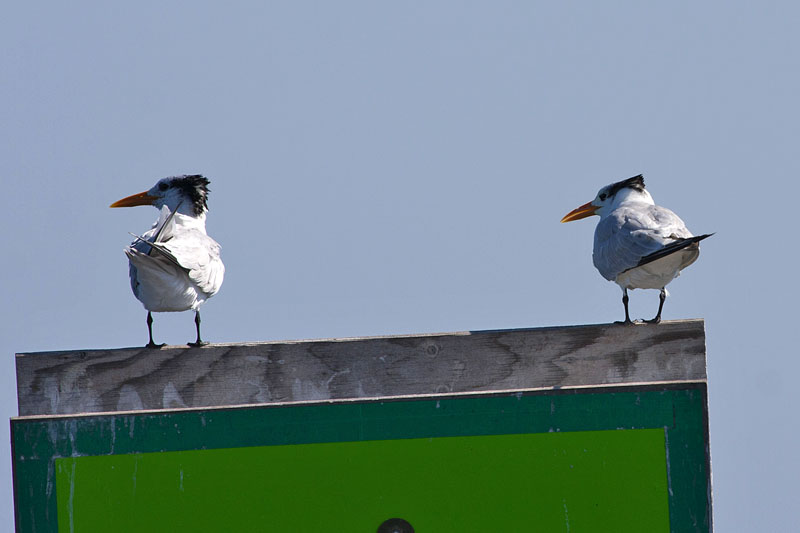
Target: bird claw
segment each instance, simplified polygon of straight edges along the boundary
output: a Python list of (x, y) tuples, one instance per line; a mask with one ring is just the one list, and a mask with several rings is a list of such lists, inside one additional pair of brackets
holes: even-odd
[(636, 322), (629, 320), (631, 319), (627, 319), (624, 321), (615, 321), (614, 324), (627, 325), (634, 325), (635, 323)]
[(642, 322), (650, 324), (658, 324), (661, 322), (661, 318), (660, 316), (656, 316), (656, 317), (650, 320), (642, 320)]
[(157, 344), (151, 341), (144, 347), (151, 349), (159, 349), (166, 345), (166, 343)]
[(205, 341), (199, 341), (195, 342), (191, 342), (187, 343), (188, 346), (193, 347), (201, 347), (205, 346), (209, 344), (209, 342)]

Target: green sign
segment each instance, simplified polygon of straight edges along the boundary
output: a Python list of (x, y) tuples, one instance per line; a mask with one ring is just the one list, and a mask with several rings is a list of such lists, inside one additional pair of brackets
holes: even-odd
[(648, 387), (511, 394), (181, 411), (77, 417), (17, 419), (12, 422), (18, 531), (194, 531), (375, 532), (388, 519), (402, 520), (417, 532), (522, 531), (710, 531), (710, 515), (705, 384), (677, 387)]

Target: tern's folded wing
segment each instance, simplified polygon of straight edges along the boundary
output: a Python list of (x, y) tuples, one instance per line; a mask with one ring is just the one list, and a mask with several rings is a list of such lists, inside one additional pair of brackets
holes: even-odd
[(641, 258), (637, 266), (641, 266), (652, 262), (679, 251), (690, 247), (710, 236), (714, 233), (678, 239), (652, 253)]
[(668, 245), (692, 236), (680, 218), (668, 209), (652, 205), (642, 206), (636, 205), (620, 207), (599, 222), (595, 232), (593, 259), (595, 266), (606, 279), (613, 280), (621, 273), (640, 264), (643, 258), (658, 252)]

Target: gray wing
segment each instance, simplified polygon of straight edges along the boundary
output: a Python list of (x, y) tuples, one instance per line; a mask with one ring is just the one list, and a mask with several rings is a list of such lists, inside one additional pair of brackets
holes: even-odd
[[(157, 219), (149, 230), (142, 235), (138, 235), (130, 233), (135, 239), (125, 250), (126, 255), (130, 257), (134, 250), (143, 256), (147, 256), (152, 257), (152, 261), (157, 262), (166, 260), (186, 271), (168, 250), (158, 244), (166, 227), (171, 223), (174, 215), (167, 206), (163, 206)], [(132, 291), (138, 296), (138, 271), (133, 260), (129, 260), (129, 274)]]
[(599, 222), (595, 232), (593, 259), (594, 264), (604, 278), (613, 281), (621, 273), (640, 264), (641, 259), (654, 253), (675, 242), (692, 236), (681, 219), (671, 210), (655, 205), (621, 206)]
[(142, 236), (132, 233), (128, 233), (136, 239), (131, 243), (130, 247), (141, 253), (151, 256), (160, 256), (182, 269), (189, 271), (185, 266), (181, 264), (178, 260), (163, 243), (171, 238), (170, 234), (173, 229), (172, 221), (177, 211), (171, 212), (167, 206), (163, 206), (161, 210), (159, 218), (150, 229)]
[(129, 232), (130, 235), (136, 238), (136, 241), (130, 246), (138, 251), (150, 256), (158, 255), (163, 257), (178, 267), (188, 271), (169, 250), (168, 248), (161, 243)]

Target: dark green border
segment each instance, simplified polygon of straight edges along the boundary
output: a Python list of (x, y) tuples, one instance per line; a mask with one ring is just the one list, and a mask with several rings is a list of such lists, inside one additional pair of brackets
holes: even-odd
[(421, 399), (327, 403), (92, 416), (14, 419), (11, 423), (17, 532), (57, 531), (54, 459), (68, 457), (292, 444), (570, 431), (665, 428), (671, 532), (709, 532), (711, 519), (706, 383), (694, 383), (677, 386), (652, 386), (536, 392), (472, 396), (445, 396)]

